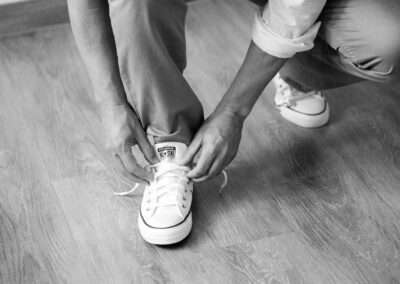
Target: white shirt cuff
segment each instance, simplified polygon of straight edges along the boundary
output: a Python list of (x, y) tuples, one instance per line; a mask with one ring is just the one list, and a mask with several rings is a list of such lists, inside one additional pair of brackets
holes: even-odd
[(302, 36), (295, 38), (286, 38), (271, 30), (266, 21), (262, 17), (262, 11), (256, 13), (255, 20), (253, 26), (252, 35), (252, 39), (257, 46), (263, 51), (276, 57), (283, 58), (288, 58), (292, 57), (295, 53), (304, 51), (312, 49), (314, 45), (314, 40), (317, 35), (321, 23), (319, 22), (314, 23)]

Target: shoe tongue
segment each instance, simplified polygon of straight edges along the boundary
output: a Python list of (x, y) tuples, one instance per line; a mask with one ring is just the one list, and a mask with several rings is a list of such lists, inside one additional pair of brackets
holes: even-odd
[[(164, 169), (164, 167), (168, 167), (171, 162), (175, 164), (179, 162), (184, 156), (188, 147), (184, 143), (176, 142), (166, 142), (164, 143), (158, 143), (155, 145), (155, 149), (157, 156), (161, 162), (155, 171), (159, 171)], [(162, 185), (163, 184), (167, 184), (172, 182), (176, 182), (182, 174), (182, 170), (177, 169), (178, 170), (171, 171), (172, 174), (176, 173), (177, 177), (169, 177), (167, 176), (158, 178), (158, 183)]]
[(155, 148), (157, 156), (161, 162), (167, 161), (176, 163), (181, 160), (182, 160), (186, 152), (187, 148), (187, 147), (184, 143), (176, 142), (166, 142), (162, 143), (156, 143)]

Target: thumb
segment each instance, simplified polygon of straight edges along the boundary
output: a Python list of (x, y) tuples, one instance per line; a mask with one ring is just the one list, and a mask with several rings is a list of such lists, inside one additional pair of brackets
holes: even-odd
[(196, 136), (189, 146), (184, 157), (183, 158), (179, 163), (181, 165), (186, 165), (192, 163), (193, 160), (196, 154), (197, 154), (201, 147), (201, 142), (202, 140)]
[(155, 164), (159, 162), (159, 160), (157, 156), (154, 148), (150, 143), (143, 129), (140, 129), (138, 134), (137, 135), (136, 139), (140, 149), (147, 161), (151, 164)]

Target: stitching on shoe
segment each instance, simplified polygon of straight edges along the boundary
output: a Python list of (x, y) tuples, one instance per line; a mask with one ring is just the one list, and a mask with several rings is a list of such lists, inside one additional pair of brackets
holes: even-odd
[(141, 210), (140, 211), (140, 217), (145, 225), (151, 228), (156, 229), (168, 229), (176, 227), (180, 225), (185, 222), (188, 217), (192, 211), (193, 210), (189, 210), (188, 213), (183, 220), (179, 223), (175, 225), (167, 227), (155, 227), (148, 224), (143, 217)]
[(327, 103), (325, 100), (324, 104), (324, 108), (321, 112), (314, 114), (310, 114), (301, 112), (294, 109), (289, 106), (286, 107), (293, 111), (298, 113), (310, 116), (317, 116), (325, 112), (327, 108)]

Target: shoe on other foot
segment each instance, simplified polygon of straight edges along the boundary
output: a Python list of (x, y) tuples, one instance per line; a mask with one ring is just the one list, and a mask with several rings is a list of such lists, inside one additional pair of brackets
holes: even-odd
[(290, 86), (287, 82), (282, 79), (278, 73), (273, 79), (272, 81), (276, 89), (275, 100), (275, 105), (280, 111), (282, 117), (291, 122), (302, 127), (309, 128), (321, 127), (327, 123), (329, 119), (329, 107), (326, 100), (320, 91), (314, 91), (305, 93)]
[(144, 240), (150, 243), (158, 245), (167, 245), (179, 242), (186, 238), (190, 233), (192, 226), (192, 216), (191, 209), (193, 190), (193, 183), (186, 177), (191, 168), (184, 166), (179, 166), (178, 162), (183, 158), (187, 148), (185, 144), (177, 142), (156, 143), (155, 149), (160, 162), (149, 167), (154, 169), (154, 181), (149, 185), (145, 187), (138, 220), (139, 230)]

